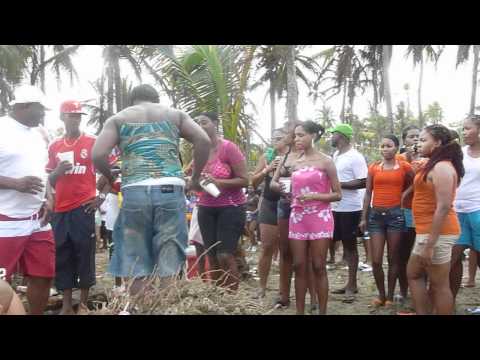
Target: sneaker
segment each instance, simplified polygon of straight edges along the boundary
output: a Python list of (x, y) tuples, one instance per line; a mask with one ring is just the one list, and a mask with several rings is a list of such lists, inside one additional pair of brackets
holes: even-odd
[(362, 269), (359, 271), (364, 272), (371, 272), (373, 270), (371, 266), (367, 264), (365, 264), (366, 266)]
[(480, 315), (480, 307), (475, 307), (477, 308), (470, 308), (466, 309), (466, 313), (467, 312), (472, 315)]

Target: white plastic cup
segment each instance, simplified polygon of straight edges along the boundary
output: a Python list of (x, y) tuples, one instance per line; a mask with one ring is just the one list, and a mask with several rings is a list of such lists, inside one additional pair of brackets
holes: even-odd
[(289, 178), (280, 178), (279, 181), (282, 185), (283, 183), (285, 193), (290, 193), (291, 191), (291, 179)]
[(73, 165), (74, 163), (74, 152), (72, 151), (67, 151), (69, 152), (58, 153), (57, 155), (60, 161), (68, 161), (69, 163)]
[(200, 183), (201, 187), (208, 193), (212, 196), (216, 198), (219, 196), (221, 192), (220, 191), (216, 185), (212, 183), (208, 183), (204, 180), (203, 179)]

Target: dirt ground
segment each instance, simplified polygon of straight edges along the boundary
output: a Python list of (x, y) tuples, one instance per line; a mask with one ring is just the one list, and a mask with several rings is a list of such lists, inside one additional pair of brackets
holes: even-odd
[[(332, 294), (330, 290), (340, 288), (345, 284), (347, 277), (347, 266), (341, 262), (342, 254), (341, 249), (336, 254), (337, 263), (328, 270), (330, 292), (327, 313), (331, 315), (393, 315), (402, 310), (411, 309), (410, 298), (405, 305), (396, 304), (392, 309), (377, 309), (370, 306), (370, 302), (377, 294), (372, 272), (358, 272), (358, 286), (359, 292), (356, 297), (356, 301), (350, 304), (342, 303), (343, 296)], [(467, 314), (466, 309), (473, 307), (480, 306), (480, 273), (476, 278), (476, 286), (472, 288), (461, 288), (457, 299), (456, 314), (461, 315)], [(113, 278), (105, 272), (108, 262), (108, 253), (104, 250), (97, 250), (97, 284), (92, 292), (105, 292), (113, 287)], [(257, 260), (260, 253), (260, 247), (254, 252), (246, 251), (251, 277), (240, 285), (252, 291), (252, 297), (254, 297), (258, 286)], [(277, 266), (273, 263), (269, 278), (266, 298), (259, 300), (267, 305), (272, 303), (272, 308), (278, 294), (279, 271)], [(292, 280), (291, 297), (291, 304), (288, 309), (272, 311), (271, 315), (290, 315), (295, 314), (295, 299), (294, 280)], [(363, 246), (359, 245), (360, 261), (365, 261)], [(468, 261), (464, 261), (464, 281), (467, 274)], [(306, 308), (306, 313), (308, 313), (310, 301), (307, 293)], [(387, 267), (385, 258), (384, 269), (386, 275)], [(397, 283), (397, 294), (399, 292)]]

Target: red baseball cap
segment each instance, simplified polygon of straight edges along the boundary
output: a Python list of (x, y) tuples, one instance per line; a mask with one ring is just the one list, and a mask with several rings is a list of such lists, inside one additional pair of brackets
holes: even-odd
[(61, 105), (60, 109), (60, 113), (79, 114), (87, 115), (86, 113), (82, 112), (82, 106), (80, 102), (72, 100), (67, 100), (69, 101), (64, 101)]

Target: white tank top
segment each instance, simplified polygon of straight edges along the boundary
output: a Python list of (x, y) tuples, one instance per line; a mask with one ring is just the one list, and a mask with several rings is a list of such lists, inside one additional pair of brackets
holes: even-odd
[(461, 181), (460, 185), (457, 191), (455, 203), (455, 211), (463, 213), (468, 213), (480, 210), (480, 158), (474, 158), (468, 155), (468, 145), (462, 148), (464, 156), (463, 163), (465, 170), (465, 174)]

